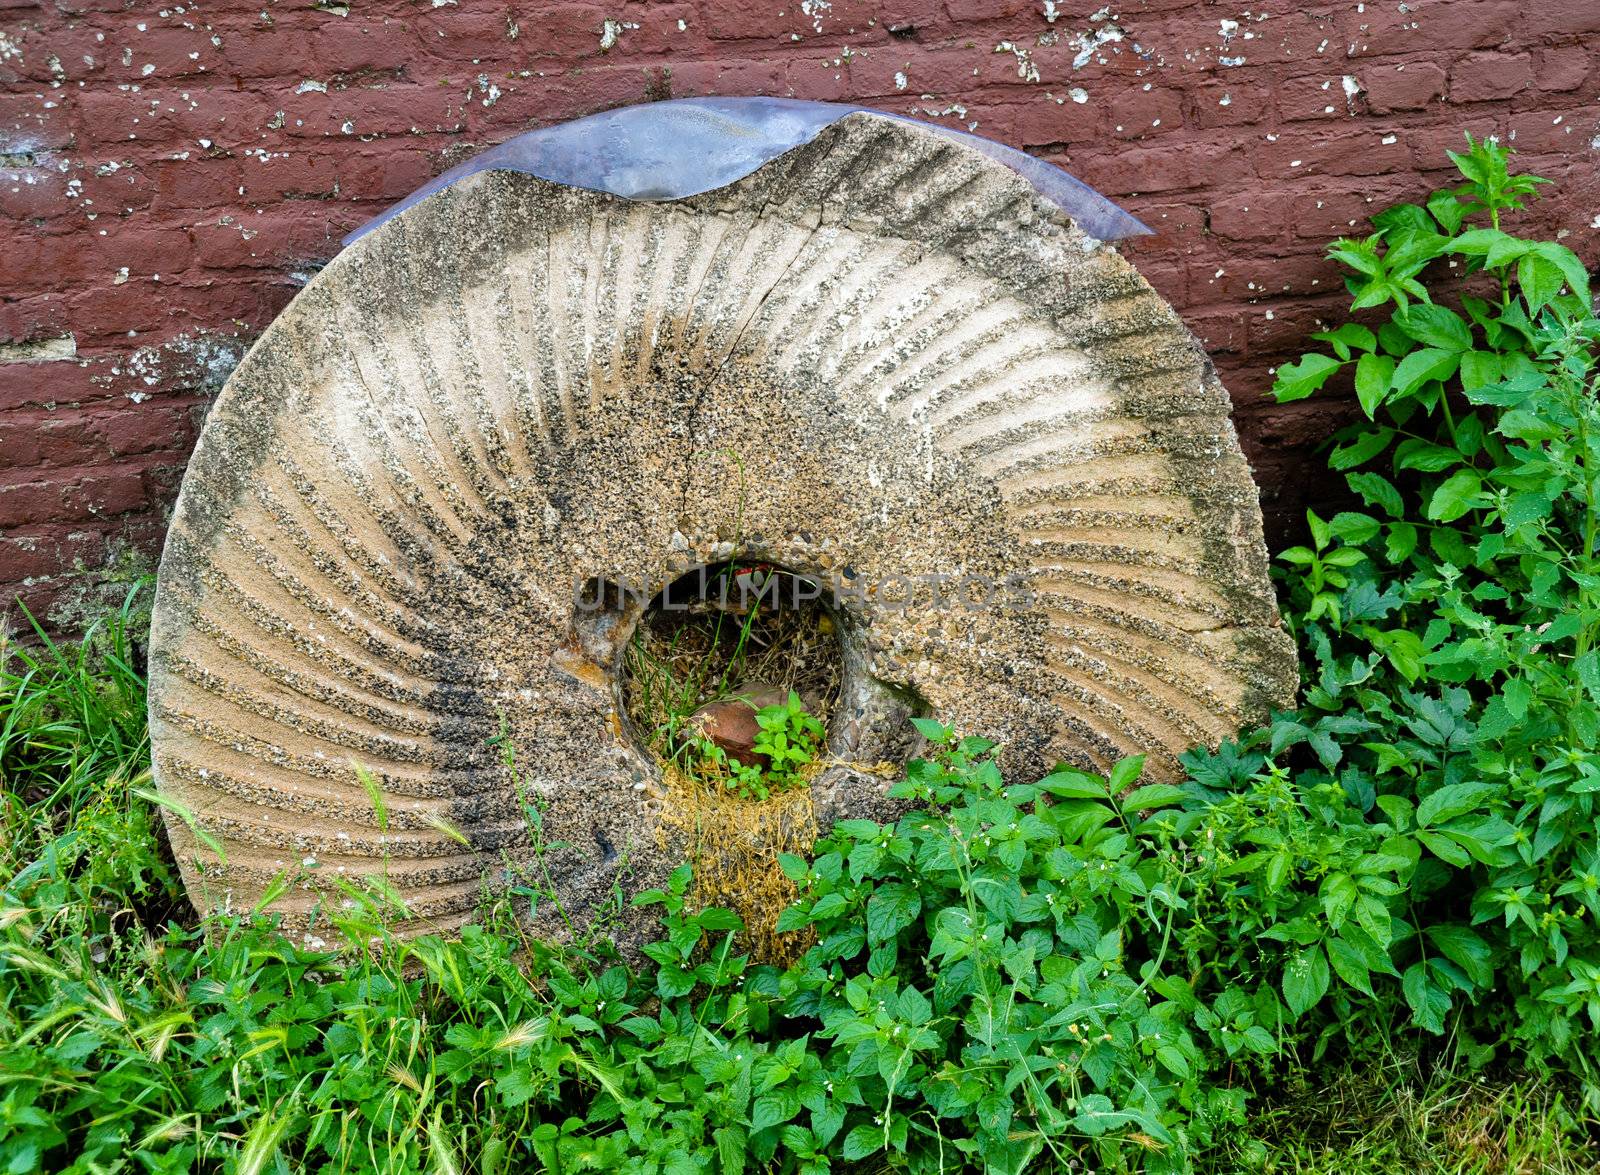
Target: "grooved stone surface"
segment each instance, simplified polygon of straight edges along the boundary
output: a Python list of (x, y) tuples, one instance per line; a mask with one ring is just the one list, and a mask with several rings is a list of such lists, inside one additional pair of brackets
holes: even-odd
[[(509, 173), (483, 173), (420, 204), (338, 256), (276, 320), (231, 378), (205, 425), (165, 545), (152, 641), (151, 713), (157, 781), (227, 845), (222, 865), (175, 819), (168, 826), (196, 903), (249, 905), (278, 870), (316, 862), (275, 908), (310, 926), (327, 877), (383, 873), (434, 926), (458, 924), (528, 846), (518, 791), (487, 739), (504, 725), (518, 749), (520, 788), (546, 806), (545, 839), (567, 843), (548, 863), (570, 907), (593, 907), (617, 881), (640, 889), (682, 859), (683, 845), (657, 818), (673, 798), (619, 715), (617, 664), (637, 607), (598, 617), (574, 607), (578, 586), (593, 578), (655, 586), (734, 553), (884, 590), (845, 605), (846, 686), (829, 747), (840, 762), (814, 785), (818, 821), (888, 812), (879, 781), (847, 765), (907, 752), (891, 699), (912, 699), (965, 730), (1002, 739), (1008, 768), (1035, 773), (1062, 759), (1093, 767), (1145, 750), (1155, 777), (1174, 778), (1177, 755), (1292, 701), (1295, 659), (1274, 611), (1254, 485), (1236, 442), (1222, 385), (1177, 317), (1119, 255), (1088, 240), (1003, 166), (909, 125), (857, 114), (729, 188), (673, 204), (634, 204)], [(924, 585), (902, 604), (902, 584), (944, 576), (1011, 582), (989, 608), (940, 607)], [(351, 766), (366, 765), (386, 796), (385, 829)]]

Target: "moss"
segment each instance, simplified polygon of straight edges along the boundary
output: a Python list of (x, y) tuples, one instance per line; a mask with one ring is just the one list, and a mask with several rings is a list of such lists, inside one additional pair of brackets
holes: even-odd
[(92, 568), (79, 559), (67, 575), (69, 584), (57, 598), (47, 617), (49, 626), (56, 631), (77, 638), (89, 634), (91, 641), (100, 638), (99, 629), (90, 635), (89, 630), (100, 618), (121, 612), (131, 593), (143, 586), (127, 614), (127, 631), (138, 646), (143, 646), (148, 632), (154, 594), (151, 588), (156, 568), (154, 559), (145, 550), (126, 540), (117, 540), (109, 545), (104, 562)]

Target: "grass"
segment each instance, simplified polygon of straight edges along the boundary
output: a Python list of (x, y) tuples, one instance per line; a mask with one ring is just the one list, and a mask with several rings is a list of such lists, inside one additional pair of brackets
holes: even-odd
[[(603, 1016), (574, 985), (562, 953), (524, 937), (512, 896), (484, 907), (483, 926), (461, 943), (399, 942), (388, 929), (401, 914), (380, 892), (355, 891), (330, 936), (349, 952), (337, 967), (296, 949), (246, 914), (197, 921), (183, 900), (149, 792), (142, 644), (136, 593), (78, 642), (53, 641), (35, 628), (31, 644), (6, 643), (0, 660), (0, 1171), (289, 1171), (285, 1141), (328, 1170), (505, 1172), (542, 1169), (521, 1146), (538, 1120), (533, 1108), (480, 1107), (482, 1080), (459, 1071), (470, 1052), (505, 1090), (518, 1064), (533, 1093), (562, 1073), (601, 1088), (614, 1077), (587, 1054), (579, 1016)], [(1248, 1128), (1208, 1161), (1207, 1170), (1382, 1175), (1600, 1172), (1597, 1127), (1563, 1088), (1514, 1073), (1476, 1074), (1450, 1052), (1428, 1058), (1384, 1055), (1293, 1070), (1252, 1100)], [(548, 1073), (524, 1057), (552, 1057)]]
[(149, 756), (142, 636), (131, 629), (131, 618), (138, 613), (142, 588), (134, 588), (117, 611), (93, 624), (78, 643), (58, 644), (28, 615), (38, 645), (22, 646), (0, 631), (0, 772), (5, 777), (4, 808), (5, 852), (26, 855), (75, 819), (80, 804), (101, 790), (97, 785), (106, 780), (132, 780), (147, 769)]
[(1418, 1061), (1389, 1054), (1364, 1068), (1346, 1065), (1332, 1074), (1298, 1082), (1295, 1088), (1255, 1108), (1251, 1123), (1252, 1140), (1220, 1155), (1215, 1169), (1326, 1175), (1575, 1175), (1600, 1170), (1600, 1154), (1595, 1133), (1600, 1124), (1573, 1111), (1574, 1102), (1561, 1087), (1510, 1074), (1482, 1075), (1449, 1065), (1430, 1069)]

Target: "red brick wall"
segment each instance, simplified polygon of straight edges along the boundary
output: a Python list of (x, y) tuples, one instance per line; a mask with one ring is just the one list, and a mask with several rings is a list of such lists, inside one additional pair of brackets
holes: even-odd
[[(1385, 202), (1448, 182), (1444, 152), (1468, 130), (1512, 140), (1524, 166), (1562, 182), (1525, 225), (1556, 233), (1592, 263), (1600, 253), (1600, 0), (1427, 0), (1321, 3), (1260, 0), (1248, 9), (1196, 0), (842, 0), (701, 0), (532, 4), (455, 0), (255, 1), (0, 0), (0, 360), (0, 596), (46, 605), (76, 560), (92, 567), (121, 536), (154, 548), (207, 400), (243, 347), (335, 250), (339, 235), (471, 150), (535, 126), (650, 97), (758, 93), (860, 102), (967, 127), (1059, 162), (1160, 230), (1128, 251), (1210, 347), (1229, 384), (1272, 524), (1282, 530), (1321, 485), (1307, 454), (1342, 418), (1324, 401), (1279, 408), (1262, 398), (1273, 367), (1340, 303), (1340, 280), (1321, 254), (1328, 239)], [(42, 360), (27, 342), (68, 350), (73, 359)]]

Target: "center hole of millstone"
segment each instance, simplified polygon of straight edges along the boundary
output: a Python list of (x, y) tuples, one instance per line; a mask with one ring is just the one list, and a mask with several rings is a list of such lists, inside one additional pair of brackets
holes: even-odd
[(630, 725), (670, 779), (755, 800), (805, 787), (822, 768), (830, 722), (839, 701), (843, 669), (838, 615), (832, 600), (816, 581), (781, 566), (753, 560), (737, 560), (699, 567), (667, 585), (649, 604), (635, 629), (624, 658), (623, 698)]

